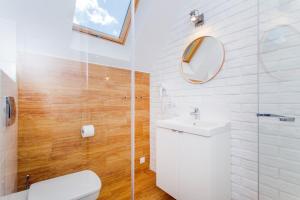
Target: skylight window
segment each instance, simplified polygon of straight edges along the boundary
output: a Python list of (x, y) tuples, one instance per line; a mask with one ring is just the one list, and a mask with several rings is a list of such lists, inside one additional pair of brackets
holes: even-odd
[(73, 29), (81, 32), (96, 36), (116, 42), (123, 44), (125, 40), (129, 26), (130, 22), (130, 6), (131, 0), (76, 0), (76, 5), (75, 12), (73, 20)]

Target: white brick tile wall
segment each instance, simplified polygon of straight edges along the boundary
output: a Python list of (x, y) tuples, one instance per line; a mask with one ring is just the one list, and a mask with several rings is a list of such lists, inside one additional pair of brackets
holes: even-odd
[[(287, 115), (300, 117), (300, 65), (299, 52), (300, 42), (299, 35), (293, 33), (287, 36), (290, 41), (284, 47), (269, 49), (269, 52), (282, 48), (281, 53), (274, 53), (272, 59), (262, 63), (257, 51), (261, 44), (257, 41), (262, 38), (264, 32), (281, 24), (288, 24), (294, 27), (300, 27), (300, 1), (294, 0), (216, 0), (212, 1), (202, 0), (189, 0), (183, 8), (178, 11), (178, 15), (170, 29), (170, 35), (158, 58), (151, 77), (151, 168), (155, 170), (155, 122), (159, 119), (175, 114), (188, 114), (191, 110), (191, 106), (196, 106), (200, 108), (202, 118), (209, 119), (226, 119), (231, 121), (231, 128), (232, 200), (257, 200), (259, 195), (261, 200), (291, 200), (300, 199), (300, 119), (292, 124), (281, 122), (277, 119), (261, 118), (259, 125), (255, 114), (258, 110), (258, 99), (260, 112)], [(222, 71), (214, 80), (202, 85), (193, 85), (184, 81), (180, 75), (179, 68), (181, 55), (186, 45), (196, 37), (204, 35), (211, 35), (217, 37), (225, 45), (226, 59)], [(204, 26), (195, 29), (189, 21), (188, 12), (196, 8), (204, 13), (206, 22)], [(285, 81), (279, 81), (265, 72), (264, 65), (271, 65), (273, 69), (280, 70), (280, 77)], [(159, 97), (159, 87), (162, 83), (167, 90), (168, 98)], [(167, 102), (171, 105), (162, 110), (162, 103)], [(286, 56), (283, 64), (279, 58)], [(261, 191), (258, 196), (258, 187)], [(258, 166), (260, 178), (258, 178)]]
[[(257, 109), (257, 21), (257, 5), (256, 1), (250, 0), (217, 0), (213, 1), (195, 0), (190, 0), (182, 10), (178, 11), (178, 17), (174, 19), (174, 23), (170, 30), (170, 37), (157, 60), (155, 68), (151, 76), (151, 168), (155, 170), (155, 121), (165, 116), (161, 109), (162, 100), (159, 96), (158, 87), (162, 84), (166, 87), (170, 101), (175, 105), (165, 112), (181, 114), (188, 114), (191, 110), (190, 106), (196, 106), (200, 107), (201, 113), (201, 117), (206, 118), (210, 117), (230, 120), (232, 127), (231, 137), (232, 175), (232, 199), (237, 200), (253, 200), (258, 199), (258, 148), (257, 143), (258, 137), (257, 130), (258, 130), (256, 113)], [(192, 85), (184, 81), (179, 72), (179, 67), (181, 55), (186, 45), (192, 40), (199, 35), (212, 35), (218, 38), (224, 45), (226, 52), (226, 60), (223, 68), (221, 72), (214, 80), (202, 85)], [(189, 21), (188, 12), (196, 8), (205, 13), (206, 22), (203, 27), (195, 28)], [(212, 117), (210, 113), (214, 113)]]

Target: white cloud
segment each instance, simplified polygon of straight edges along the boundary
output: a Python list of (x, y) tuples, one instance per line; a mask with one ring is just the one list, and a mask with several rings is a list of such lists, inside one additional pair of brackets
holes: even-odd
[(117, 24), (119, 22), (112, 16), (111, 16), (109, 12), (101, 7), (99, 5), (97, 0), (77, 0), (76, 3), (76, 7), (77, 11), (83, 12), (87, 12), (86, 13), (89, 18), (89, 20), (96, 24), (107, 25), (113, 24)]
[(79, 25), (80, 24), (76, 17), (76, 15), (73, 19), (73, 23)]
[(118, 30), (113, 30), (112, 34), (117, 37), (119, 36), (118, 32), (116, 31)]

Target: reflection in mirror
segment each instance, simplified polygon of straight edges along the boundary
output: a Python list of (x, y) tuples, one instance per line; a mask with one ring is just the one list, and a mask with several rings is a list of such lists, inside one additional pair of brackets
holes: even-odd
[(218, 73), (221, 69), (224, 62), (224, 48), (221, 42), (217, 39), (213, 37), (209, 36), (204, 36), (196, 39), (189, 44), (186, 48), (184, 52), (182, 57), (181, 68), (181, 72), (183, 76), (188, 82), (193, 83), (204, 83), (214, 78)]
[(300, 49), (299, 40), (300, 42), (300, 32), (295, 28), (289, 25), (281, 25), (266, 31), (265, 31), (261, 41), (260, 54), (260, 61), (262, 65), (263, 72), (268, 74), (272, 77), (280, 81), (290, 80), (289, 79), (290, 74), (285, 73), (292, 69), (296, 70), (299, 66), (298, 64), (300, 61), (299, 55)]

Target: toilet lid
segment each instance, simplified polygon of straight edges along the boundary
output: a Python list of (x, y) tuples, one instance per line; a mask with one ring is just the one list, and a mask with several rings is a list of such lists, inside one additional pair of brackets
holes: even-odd
[(101, 182), (98, 176), (93, 172), (89, 170), (83, 171), (67, 175), (39, 182), (31, 185), (28, 194), (28, 200), (74, 200), (82, 198), (99, 192), (101, 187)]

